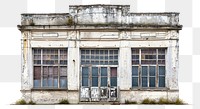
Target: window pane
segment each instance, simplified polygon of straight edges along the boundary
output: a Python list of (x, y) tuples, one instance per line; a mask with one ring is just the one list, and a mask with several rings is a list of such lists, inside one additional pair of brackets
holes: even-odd
[(101, 77), (101, 86), (107, 86), (107, 77)]
[(165, 66), (159, 66), (159, 75), (165, 75)]
[(165, 87), (165, 77), (163, 76), (159, 76), (159, 87)]
[(88, 77), (82, 77), (82, 86), (88, 86)]
[(53, 78), (48, 78), (48, 87), (53, 87)]
[(150, 79), (149, 83), (149, 87), (155, 87), (155, 77), (151, 77), (148, 79)]
[(98, 76), (98, 67), (92, 67), (92, 76)]
[(34, 80), (40, 80), (41, 78), (41, 67), (34, 67)]
[(98, 77), (92, 77), (92, 86), (94, 86), (98, 87)]
[(39, 80), (34, 80), (34, 87), (40, 87), (40, 85), (41, 81)]
[(132, 87), (138, 87), (138, 77), (132, 77)]
[(67, 76), (67, 67), (63, 66), (61, 66), (60, 69), (60, 76)]
[(138, 76), (138, 66), (132, 66), (132, 76)]
[(156, 68), (155, 66), (150, 66), (149, 69), (149, 75), (151, 76), (155, 76)]
[(87, 77), (89, 72), (88, 67), (82, 67), (82, 76)]
[(142, 87), (147, 87), (147, 77), (142, 77)]
[(58, 88), (58, 79), (56, 78), (55, 77), (53, 81), (54, 83), (54, 88)]
[(48, 67), (43, 67), (43, 75), (46, 75), (47, 77), (48, 73)]
[(117, 75), (117, 67), (111, 67), (111, 77), (116, 77)]
[(53, 67), (49, 67), (48, 71), (49, 69), (49, 76), (52, 76), (53, 74)]
[(147, 66), (142, 66), (142, 76), (147, 76), (148, 72), (147, 74), (148, 69), (147, 71)]
[(48, 86), (47, 79), (48, 78), (43, 78), (43, 87), (47, 87)]
[(53, 75), (56, 76), (58, 75), (58, 67), (54, 67), (53, 70)]
[(117, 77), (111, 77), (111, 86), (117, 86)]
[(67, 77), (61, 77), (60, 80), (60, 87), (63, 88), (67, 88)]
[(158, 55), (158, 59), (165, 59), (165, 55)]
[(101, 76), (107, 76), (107, 67), (101, 67)]

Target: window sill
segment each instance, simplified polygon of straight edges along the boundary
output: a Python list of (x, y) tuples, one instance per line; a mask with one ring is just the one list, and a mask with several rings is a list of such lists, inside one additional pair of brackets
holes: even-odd
[(168, 88), (164, 87), (162, 88), (131, 88), (132, 91), (179, 91), (177, 90), (171, 90)]
[(54, 88), (56, 89), (52, 88), (32, 88), (31, 91), (68, 91), (68, 89), (66, 88), (56, 88), (58, 89)]

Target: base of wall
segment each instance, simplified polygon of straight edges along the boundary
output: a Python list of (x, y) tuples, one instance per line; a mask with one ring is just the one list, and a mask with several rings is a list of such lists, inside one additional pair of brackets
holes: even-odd
[(147, 98), (151, 99), (158, 100), (161, 98), (163, 98), (171, 100), (179, 98), (179, 91), (178, 90), (174, 91), (120, 91), (120, 99), (119, 97), (120, 103), (125, 103), (125, 100), (134, 101), (140, 102), (145, 99)]
[(74, 91), (68, 91), (70, 90), (66, 91), (32, 91), (28, 90), (24, 91), (25, 90), (21, 91), (22, 93), (22, 98), (26, 100), (26, 101), (30, 101), (31, 100), (35, 102), (37, 104), (58, 104), (60, 100), (65, 99), (66, 99), (70, 102), (68, 103), (77, 104), (79, 101), (79, 93), (76, 89), (76, 91), (72, 90)]
[[(79, 103), (83, 104), (83, 103), (79, 101), (79, 91), (77, 90), (69, 91), (52, 91), (54, 90), (48, 91), (41, 91), (21, 90), (22, 94), (22, 98), (28, 102), (31, 100), (35, 102), (37, 104), (58, 104), (60, 100), (65, 99), (66, 99), (72, 104), (79, 104)], [(120, 103), (125, 103), (125, 100), (141, 102), (142, 100), (147, 98), (157, 100), (159, 100), (159, 98), (163, 98), (170, 99), (170, 100), (175, 99), (179, 97), (179, 92), (178, 90), (174, 91), (132, 91), (128, 90), (126, 91), (122, 90), (124, 91), (120, 91), (118, 100), (119, 100)], [(90, 102), (86, 103), (87, 104)], [(92, 103), (91, 101), (90, 103)]]

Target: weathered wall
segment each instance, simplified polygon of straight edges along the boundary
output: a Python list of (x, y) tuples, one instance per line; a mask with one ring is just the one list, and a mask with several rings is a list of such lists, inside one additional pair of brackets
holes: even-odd
[[(33, 85), (32, 79), (33, 77), (32, 64), (30, 60), (32, 60), (32, 56), (31, 49), (39, 47), (56, 48), (68, 48), (68, 65), (68, 91), (41, 91), (43, 92), (38, 91), (34, 91), (26, 93), (23, 92), (25, 98), (31, 98), (37, 102), (48, 103), (54, 103), (58, 102), (60, 97), (62, 98), (65, 97), (72, 103), (77, 103), (79, 100), (79, 93), (80, 81), (79, 77), (80, 69), (80, 54), (79, 52), (81, 48), (119, 48), (119, 61), (118, 84), (119, 88), (120, 100), (122, 103), (126, 99), (135, 100), (139, 100), (143, 99), (147, 97), (165, 97), (168, 90), (173, 90), (175, 93), (169, 92), (169, 97), (178, 97), (178, 80), (177, 76), (178, 70), (178, 45), (177, 38), (178, 34), (174, 31), (152, 31), (138, 32), (140, 31), (132, 32), (123, 31), (119, 32), (90, 32), (70, 31), (66, 32), (62, 31), (58, 32), (52, 32), (52, 34), (57, 34), (57, 36), (46, 37), (42, 36), (47, 33), (51, 35), (51, 31), (41, 32), (33, 31), (35, 32), (29, 32), (29, 45), (24, 45), (27, 42), (24, 42), (23, 47), (23, 66), (27, 69), (22, 71), (22, 90), (31, 90)], [(166, 62), (166, 84), (167, 90), (164, 91), (159, 91), (153, 92), (132, 90), (131, 85), (131, 52), (131, 48), (135, 47), (139, 48), (148, 47), (167, 47)], [(27, 37), (27, 34), (23, 34), (23, 37)], [(76, 91), (73, 93), (69, 93), (69, 91)], [(57, 95), (56, 98), (52, 96)], [(25, 50), (29, 50), (28, 52)], [(139, 97), (140, 99), (136, 98)]]
[(140, 103), (143, 99), (147, 98), (157, 100), (159, 100), (159, 98), (163, 98), (171, 100), (174, 100), (178, 98), (178, 91), (121, 91), (120, 94), (120, 101), (121, 103), (125, 103), (125, 100), (134, 101), (138, 101)]
[(130, 6), (128, 5), (77, 5), (73, 6), (70, 6), (70, 13), (65, 13), (37, 14), (22, 14), (22, 18), (21, 25), (27, 25), (31, 26), (40, 25), (57, 25), (64, 26), (66, 25), (71, 26), (82, 25), (86, 26), (90, 25), (97, 26), (101, 25), (112, 26), (120, 25), (141, 26), (155, 26), (155, 27), (159, 26), (180, 27), (179, 22), (179, 13), (172, 12), (158, 13), (130, 13)]
[(28, 90), (30, 91), (22, 91), (22, 92), (24, 96), (23, 98), (27, 101), (30, 101), (31, 100), (38, 104), (58, 104), (60, 100), (65, 99), (69, 99), (69, 103), (78, 103), (79, 101), (79, 92), (77, 91), (57, 91), (55, 90), (51, 91), (53, 90), (49, 91), (43, 91), (37, 90), (39, 91), (34, 90), (36, 91), (32, 91)]
[[(24, 98), (28, 101), (31, 99), (37, 103), (56, 103), (62, 98), (68, 99), (70, 103), (79, 103), (80, 83), (80, 49), (85, 48), (115, 48), (119, 49), (119, 57), (118, 78), (117, 83), (120, 91), (119, 94), (119, 101), (123, 103), (126, 100), (135, 100), (140, 101), (146, 97), (158, 99), (159, 97), (178, 98), (178, 55), (179, 48), (178, 41), (179, 39), (178, 32), (182, 27), (179, 23), (179, 13), (129, 13), (129, 5), (78, 5), (76, 6), (70, 6), (70, 13), (37, 14), (22, 14), (22, 19), (21, 23), (18, 27), (22, 33), (22, 85), (21, 90)], [(37, 90), (33, 89), (33, 77), (32, 48), (68, 48), (68, 63), (67, 67), (68, 81), (68, 90)], [(157, 48), (161, 47), (167, 48), (166, 59), (166, 88), (162, 90), (149, 90), (151, 91), (143, 90), (138, 90), (132, 89), (131, 82), (131, 48), (136, 48)]]

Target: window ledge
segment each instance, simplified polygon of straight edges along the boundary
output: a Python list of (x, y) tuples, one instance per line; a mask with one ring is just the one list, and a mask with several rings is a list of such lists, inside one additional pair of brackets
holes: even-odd
[(61, 89), (57, 88), (59, 89), (47, 88), (34, 88), (30, 90), (33, 91), (68, 91), (68, 89), (64, 89), (63, 87), (63, 89), (59, 88)]
[(177, 90), (171, 90), (168, 88), (131, 88), (132, 91), (179, 91)]

